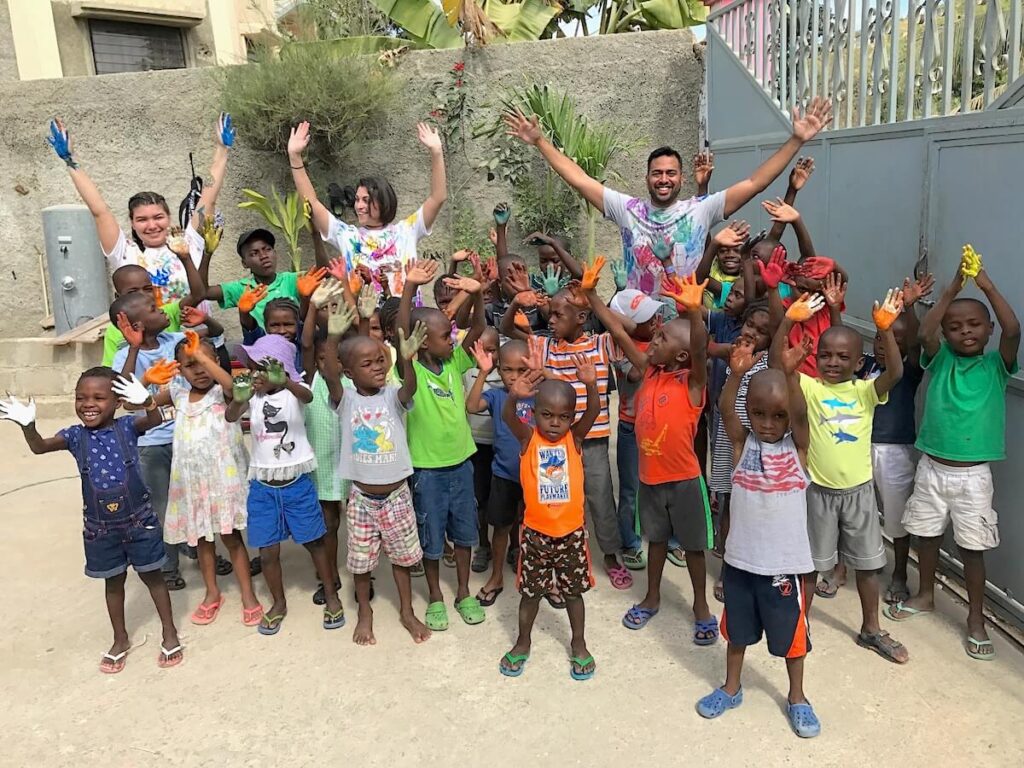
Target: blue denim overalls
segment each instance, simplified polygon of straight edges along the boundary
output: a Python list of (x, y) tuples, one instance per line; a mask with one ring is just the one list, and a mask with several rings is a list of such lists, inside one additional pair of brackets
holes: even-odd
[(86, 558), (85, 574), (95, 578), (110, 578), (126, 571), (129, 564), (139, 573), (160, 569), (165, 559), (161, 525), (151, 506), (150, 493), (141, 475), (136, 435), (132, 415), (116, 419), (112, 428), (125, 464), (124, 482), (110, 489), (99, 489), (93, 482), (90, 471), (88, 430), (84, 429), (73, 452), (81, 474), (83, 499), (83, 534)]

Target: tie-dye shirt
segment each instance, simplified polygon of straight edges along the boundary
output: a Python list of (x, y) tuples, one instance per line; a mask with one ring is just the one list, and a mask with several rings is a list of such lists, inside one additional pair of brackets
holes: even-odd
[[(391, 296), (400, 297), (404, 284), (404, 266), (417, 258), (417, 244), (420, 239), (430, 234), (421, 208), (407, 218), (377, 229), (354, 226), (331, 216), (328, 231), (321, 234), (325, 241), (334, 246), (343, 256), (350, 271), (364, 264), (371, 272), (375, 289), (380, 293), (383, 280), (387, 280)], [(418, 294), (416, 304), (420, 305)]]
[[(189, 294), (189, 290), (186, 272), (179, 258), (165, 245), (143, 249), (127, 234), (121, 229), (117, 241), (111, 251), (105, 254), (111, 272), (129, 264), (142, 266), (149, 272), (153, 285), (160, 289), (160, 304), (180, 300)], [(201, 263), (204, 249), (204, 242), (202, 237), (190, 223), (184, 230), (183, 235), (188, 244), (191, 257), (197, 269)], [(204, 303), (203, 307), (208, 313), (209, 307)]]
[(712, 195), (679, 200), (665, 208), (654, 207), (648, 200), (628, 196), (605, 187), (604, 196), (604, 215), (620, 227), (623, 246), (623, 258), (627, 273), (627, 287), (639, 290), (649, 295), (659, 295), (663, 272), (661, 259), (670, 253), (677, 275), (686, 275), (694, 272), (703, 254), (706, 238), (712, 227), (724, 218), (725, 192), (719, 192)]

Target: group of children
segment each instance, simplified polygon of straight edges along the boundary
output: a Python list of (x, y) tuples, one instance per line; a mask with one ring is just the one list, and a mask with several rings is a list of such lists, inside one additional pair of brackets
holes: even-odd
[[(811, 648), (808, 617), (812, 596), (834, 597), (847, 565), (853, 568), (863, 613), (856, 643), (896, 663), (908, 661), (907, 649), (880, 626), (878, 574), (887, 563), (882, 531), (894, 541), (895, 569), (885, 596), (887, 618), (900, 622), (931, 610), (939, 543), (950, 520), (963, 558), (970, 601), (967, 652), (976, 659), (993, 658), (981, 610), (985, 584), (983, 552), (998, 545), (989, 462), (1004, 458), (1004, 389), (1016, 366), (1019, 322), (970, 248), (941, 297), (919, 323), (914, 308), (933, 289), (930, 276), (908, 279), (873, 309), (874, 351), (864, 356), (861, 334), (841, 321), (848, 275), (834, 261), (816, 254), (793, 200), (814, 169), (803, 159), (792, 172), (787, 199), (763, 203), (778, 227), (751, 239), (747, 225), (736, 221), (712, 236), (694, 276), (667, 275), (656, 296), (627, 288), (622, 263), (611, 263), (616, 293), (607, 303), (596, 293), (605, 259), (579, 264), (558, 237), (534, 233), (541, 270), (531, 277), (525, 259), (507, 251), (508, 206), (494, 209), (497, 259), (484, 263), (470, 251), (455, 253), (445, 275), (436, 260), (409, 260), (382, 284), (340, 258), (305, 273), (278, 273), (272, 233), (254, 229), (238, 238), (237, 252), (250, 277), (210, 286), (207, 272), (221, 229), (201, 211), (192, 237), (204, 240), (198, 268), (183, 237), (175, 231), (168, 242), (188, 276), (189, 295), (162, 307), (144, 268), (127, 265), (114, 272), (110, 365), (83, 372), (74, 395), (79, 424), (44, 440), (35, 430), (32, 402), (0, 401), (0, 417), (19, 423), (34, 454), (68, 449), (82, 473), (86, 575), (104, 579), (114, 641), (99, 668), (120, 673), (130, 649), (123, 608), (126, 569), (133, 566), (151, 592), (163, 624), (161, 667), (183, 660), (167, 591), (185, 586), (175, 562), (181, 545), (195, 547), (207, 591), (190, 618), (196, 625), (214, 622), (227, 601), (216, 575), (234, 571), (241, 597), (241, 621), (266, 636), (279, 632), (288, 613), (279, 548), (289, 537), (310, 551), (324, 630), (345, 625), (338, 557), (342, 514), (358, 612), (354, 642), (374, 644), (372, 575), (384, 551), (399, 593), (401, 623), (417, 644), (450, 626), (439, 565), (453, 565), (457, 584), (451, 606), (466, 625), (479, 625), (503, 591), (505, 562), (514, 563), (520, 599), (518, 638), (498, 664), (503, 676), (523, 674), (541, 600), (567, 612), (572, 632), (569, 672), (578, 681), (594, 676), (597, 663), (586, 645), (583, 596), (594, 584), (587, 520), (612, 587), (630, 589), (633, 571), (647, 569), (647, 593), (621, 619), (626, 628), (639, 631), (661, 611), (665, 562), (687, 568), (693, 591), (693, 643), (728, 642), (726, 682), (696, 705), (703, 717), (716, 717), (742, 703), (741, 670), (745, 649), (766, 636), (769, 651), (788, 663), (790, 725), (800, 737), (816, 736), (821, 726), (803, 691), (804, 658)], [(222, 328), (197, 307), (206, 299), (238, 309), (246, 337), (234, 352), (245, 371), (234, 375), (224, 360)], [(312, 229), (337, 245), (349, 228), (320, 203), (307, 179), (299, 188), (311, 205)], [(723, 556), (722, 575), (712, 592), (725, 606), (719, 621), (707, 599), (706, 552)], [(997, 351), (985, 351), (994, 327), (985, 303), (957, 296), (969, 279), (984, 293), (1002, 330)], [(616, 502), (611, 462), (609, 394), (619, 399)], [(907, 592), (910, 535), (918, 536), (921, 577), (918, 595)], [(790, 262), (779, 240), (786, 223), (795, 229), (802, 256)], [(925, 370), (930, 372), (924, 416), (917, 430), (914, 399)], [(412, 598), (414, 576), (425, 576), (428, 603), (421, 619)], [(360, 187), (371, 214), (394, 196)], [(261, 569), (273, 602), (264, 609), (251, 580)], [(420, 290), (432, 283), (436, 308), (421, 305)], [(220, 535), (231, 565), (222, 568), (213, 540)], [(145, 414), (116, 417), (118, 401)], [(252, 448), (247, 453), (241, 424), (247, 416)], [(475, 594), (470, 578), (491, 569)], [(241, 531), (260, 557), (250, 562)], [(301, 141), (289, 157), (301, 168)]]

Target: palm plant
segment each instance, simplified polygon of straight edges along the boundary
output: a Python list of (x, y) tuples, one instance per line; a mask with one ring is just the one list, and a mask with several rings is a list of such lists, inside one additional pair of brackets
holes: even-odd
[(239, 208), (253, 210), (263, 218), (267, 225), (280, 232), (288, 244), (293, 271), (299, 271), (301, 266), (301, 250), (299, 244), (299, 236), (310, 220), (309, 204), (299, 199), (298, 193), (294, 191), (282, 198), (272, 185), (270, 198), (252, 189), (243, 189), (242, 193), (246, 200), (238, 204)]

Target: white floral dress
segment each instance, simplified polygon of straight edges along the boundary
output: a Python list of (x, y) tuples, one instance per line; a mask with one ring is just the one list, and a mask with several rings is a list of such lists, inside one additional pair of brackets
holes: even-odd
[(164, 526), (164, 541), (170, 544), (186, 542), (193, 547), (200, 538), (212, 541), (215, 535), (245, 529), (247, 521), (247, 476), (248, 460), (240, 425), (225, 421), (226, 405), (221, 387), (215, 384), (199, 401), (189, 402), (190, 389), (179, 379), (173, 379), (170, 388), (172, 400), (177, 412), (173, 440), (173, 453), (167, 510)]

